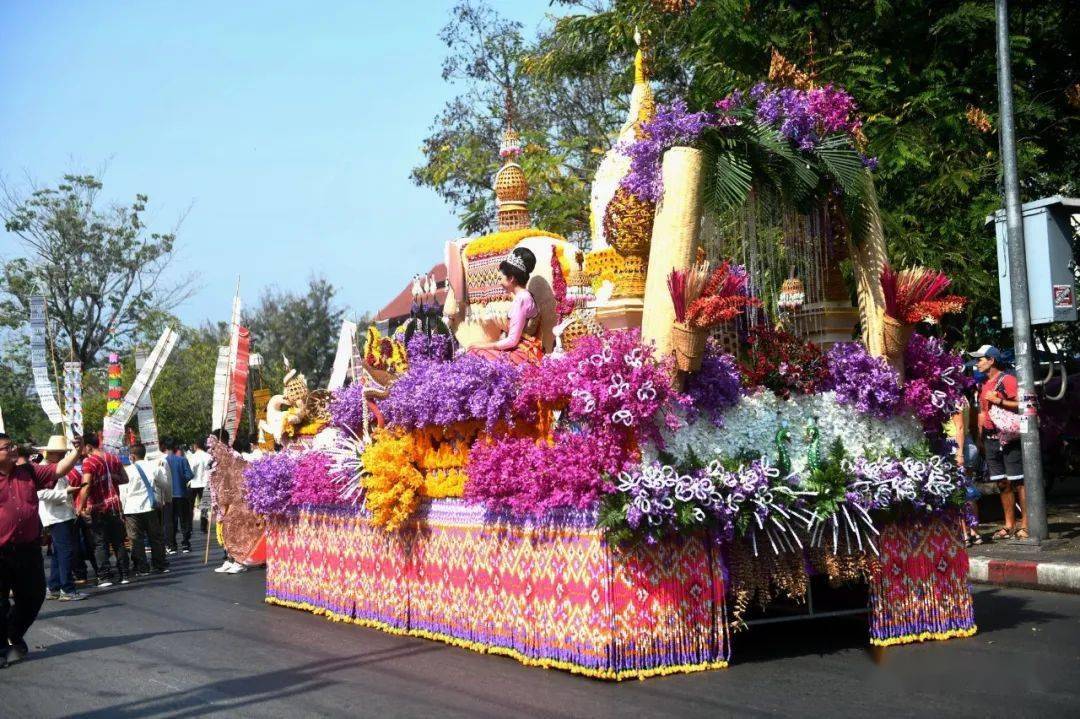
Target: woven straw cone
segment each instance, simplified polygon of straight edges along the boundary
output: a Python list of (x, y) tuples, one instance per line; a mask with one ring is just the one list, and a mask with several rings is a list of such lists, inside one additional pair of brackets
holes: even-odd
[(527, 209), (519, 209), (515, 207), (511, 209), (501, 209), (497, 211), (498, 229), (501, 231), (506, 231), (522, 229), (527, 229), (531, 226), (531, 221), (529, 213)]
[(497, 198), (501, 201), (513, 201), (524, 202), (528, 195), (528, 184), (522, 168), (516, 164), (506, 164), (497, 174), (495, 180), (495, 191)]
[(305, 381), (298, 378), (294, 378), (285, 385), (283, 395), (286, 401), (294, 407), (303, 404), (305, 398), (308, 392), (307, 386)]
[(904, 354), (914, 330), (914, 325), (904, 324), (886, 314), (882, 311), (880, 315), (882, 330), (881, 342), (885, 360), (899, 373), (901, 382), (905, 379), (905, 365)]
[(564, 328), (561, 334), (561, 339), (562, 347), (565, 352), (569, 352), (573, 350), (577, 342), (593, 333), (586, 324), (577, 319), (575, 319)]
[(653, 227), (644, 299), (642, 322), (642, 337), (645, 342), (655, 342), (660, 357), (671, 352), (671, 328), (675, 320), (674, 310), (667, 285), (667, 277), (672, 270), (689, 267), (693, 261), (700, 220), (703, 154), (700, 150), (684, 147), (675, 147), (665, 153), (662, 163), (662, 180), (665, 191), (657, 210)]
[(700, 370), (706, 346), (707, 334), (705, 330), (687, 326), (683, 323), (676, 322), (671, 327), (671, 338), (676, 360), (676, 365), (679, 370), (686, 372), (695, 372)]

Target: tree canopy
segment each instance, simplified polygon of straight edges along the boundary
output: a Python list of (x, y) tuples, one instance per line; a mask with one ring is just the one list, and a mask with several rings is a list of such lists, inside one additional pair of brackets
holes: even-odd
[(46, 296), (57, 354), (63, 359), (76, 358), (89, 368), (107, 346), (122, 347), (150, 327), (154, 327), (192, 293), (192, 279), (170, 271), (176, 238), (175, 232), (151, 232), (143, 220), (149, 198), (139, 193), (130, 204), (105, 205), (101, 199), (102, 181), (91, 175), (68, 174), (54, 187), (32, 189), (27, 195), (7, 185), (1, 187), (0, 212), (6, 230), (18, 238), (23, 253), (3, 256), (4, 267), (0, 282), (0, 324), (17, 327), (24, 323), (29, 310), (29, 296), (39, 291)]

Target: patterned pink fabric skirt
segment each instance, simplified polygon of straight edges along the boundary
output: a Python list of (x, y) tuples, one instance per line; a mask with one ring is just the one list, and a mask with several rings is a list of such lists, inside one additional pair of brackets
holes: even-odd
[(508, 361), (516, 366), (529, 362), (538, 363), (544, 354), (540, 338), (523, 336), (517, 347), (511, 350), (500, 350), (492, 348), (470, 349), (470, 353), (491, 361)]

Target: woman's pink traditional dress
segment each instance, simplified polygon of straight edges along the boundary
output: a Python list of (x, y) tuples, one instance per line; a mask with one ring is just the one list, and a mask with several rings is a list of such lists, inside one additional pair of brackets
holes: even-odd
[(516, 365), (528, 362), (539, 362), (543, 353), (541, 341), (538, 336), (539, 314), (531, 293), (524, 291), (515, 294), (509, 313), (509, 325), (506, 336), (498, 340), (494, 348), (482, 348), (470, 349), (469, 352), (486, 359), (508, 361)]

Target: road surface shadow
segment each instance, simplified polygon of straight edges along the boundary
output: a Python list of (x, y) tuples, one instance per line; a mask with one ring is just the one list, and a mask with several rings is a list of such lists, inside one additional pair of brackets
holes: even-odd
[(984, 634), (1016, 627), (1021, 624), (1044, 624), (1056, 619), (1061, 619), (1064, 615), (1027, 608), (1031, 600), (1017, 593), (1004, 593), (1000, 588), (979, 588), (974, 592), (975, 618), (980, 634)]
[(55, 611), (45, 610), (40, 613), (40, 619), (53, 619), (67, 617), (74, 617), (92, 614), (104, 609), (121, 606), (121, 604), (116, 602), (108, 603), (94, 602), (95, 597), (91, 597), (78, 605)]
[(91, 711), (82, 711), (67, 715), (65, 719), (69, 717), (108, 719), (165, 716), (178, 719), (201, 716), (213, 712), (228, 715), (244, 707), (294, 696), (312, 693), (337, 684), (337, 680), (327, 678), (331, 673), (386, 662), (394, 662), (414, 656), (447, 649), (442, 644), (417, 644), (411, 643), (382, 649), (353, 656), (320, 660), (282, 669), (224, 679), (195, 688), (187, 688), (152, 698), (128, 701)]
[(121, 646), (157, 637), (207, 631), (218, 631), (222, 627), (208, 627), (206, 628), (184, 629), (168, 631), (146, 632), (131, 634), (103, 636), (98, 636), (60, 642), (46, 646), (41, 653), (31, 653), (26, 661), (32, 661), (37, 655), (41, 658), (60, 656)]

